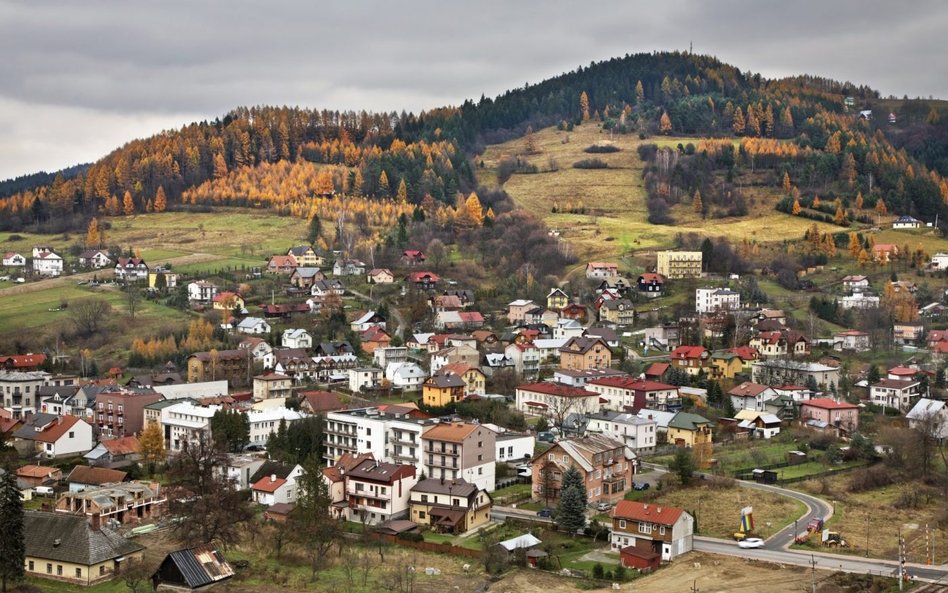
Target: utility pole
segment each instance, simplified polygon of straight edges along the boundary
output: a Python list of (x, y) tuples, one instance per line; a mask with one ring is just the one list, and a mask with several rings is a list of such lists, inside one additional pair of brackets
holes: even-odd
[(866, 550), (865, 555), (867, 559), (869, 556), (869, 545), (870, 529), (869, 527), (870, 523), (870, 519), (868, 515), (866, 518)]
[(899, 528), (898, 533), (898, 584), (900, 593), (904, 590), (904, 541), (901, 534), (901, 528)]
[(816, 593), (816, 575), (815, 571), (816, 565), (815, 555), (811, 553), (811, 581), (812, 593)]

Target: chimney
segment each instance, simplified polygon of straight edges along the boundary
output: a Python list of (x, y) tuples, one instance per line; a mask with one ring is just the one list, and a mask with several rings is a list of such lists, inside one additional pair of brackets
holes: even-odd
[(275, 482), (276, 480), (277, 479), (275, 474), (271, 474), (270, 479), (271, 482)]
[(91, 527), (93, 531), (99, 531), (101, 526), (100, 513), (96, 512), (91, 515)]

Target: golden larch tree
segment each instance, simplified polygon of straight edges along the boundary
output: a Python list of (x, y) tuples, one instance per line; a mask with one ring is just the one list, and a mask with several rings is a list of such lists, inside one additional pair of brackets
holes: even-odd
[(644, 104), (645, 96), (644, 89), (641, 80), (638, 80), (635, 87), (635, 96), (636, 106), (640, 107)]
[(588, 121), (590, 118), (590, 108), (588, 94), (584, 91), (582, 91), (579, 100), (582, 121)]
[(408, 195), (406, 182), (403, 177), (399, 183), (396, 196), (396, 200), (399, 204), (403, 204), (407, 203), (408, 199)]
[(863, 208), (864, 200), (863, 196), (861, 192), (858, 192), (856, 197), (855, 200), (855, 205), (857, 209), (861, 209)]
[(378, 181), (379, 189), (383, 196), (386, 196), (390, 195), (390, 186), (388, 177), (385, 171), (383, 170), (380, 175)]
[(857, 234), (854, 230), (853, 232), (850, 232), (849, 237), (848, 250), (850, 254), (854, 259), (858, 258), (861, 250), (862, 250), (862, 246)]
[(159, 213), (164, 212), (167, 207), (167, 200), (165, 192), (162, 186), (159, 186), (158, 190), (157, 190), (154, 202), (154, 212)]
[(744, 135), (745, 131), (745, 122), (743, 113), (740, 107), (737, 107), (734, 112), (733, 120), (732, 125), (732, 129), (735, 135)]
[(703, 203), (700, 191), (696, 189), (693, 198), (692, 204), (694, 212), (700, 215), (703, 213)]
[(92, 218), (89, 223), (87, 229), (87, 233), (85, 243), (86, 247), (93, 248), (99, 248), (102, 244), (102, 239), (97, 218)]
[(845, 212), (840, 204), (838, 205), (835, 213), (834, 220), (835, 224), (839, 225), (844, 226), (847, 220)]
[(812, 208), (816, 209), (817, 208), (821, 205), (821, 199), (818, 195), (814, 197), (812, 204)]
[(888, 210), (886, 206), (885, 202), (881, 197), (877, 200), (875, 210), (880, 216), (884, 216), (888, 214)]
[(667, 113), (668, 112), (663, 112), (660, 121), (660, 132), (663, 134), (670, 134), (672, 131), (672, 123), (670, 118)]
[(130, 192), (126, 191), (123, 198), (123, 211), (126, 216), (132, 216), (135, 212), (135, 206), (134, 201)]
[(364, 180), (363, 175), (360, 169), (356, 169), (354, 175), (353, 174), (352, 191), (353, 195), (358, 196), (362, 196), (363, 192)]
[(468, 224), (472, 226), (478, 226), (482, 224), (484, 215), (482, 205), (476, 193), (472, 192), (464, 202), (464, 210), (462, 214), (462, 219)]
[(789, 175), (789, 173), (785, 172), (782, 183), (782, 187), (785, 193), (789, 194), (792, 187)]
[(857, 175), (856, 164), (854, 156), (848, 151), (843, 158), (843, 162), (840, 172), (840, 178), (846, 185), (849, 189), (853, 189), (855, 186)]
[(800, 214), (802, 210), (799, 199), (797, 198), (793, 201), (792, 212), (795, 216)]
[(216, 179), (220, 179), (226, 176), (228, 172), (228, 168), (224, 157), (221, 153), (217, 153), (214, 157), (213, 162), (213, 177)]

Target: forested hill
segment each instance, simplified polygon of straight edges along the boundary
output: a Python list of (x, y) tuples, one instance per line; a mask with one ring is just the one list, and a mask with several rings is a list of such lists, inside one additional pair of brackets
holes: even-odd
[[(802, 149), (781, 157), (792, 180), (822, 180), (844, 176), (853, 195), (863, 187), (869, 200), (884, 200), (890, 210), (948, 222), (948, 186), (939, 174), (948, 174), (948, 116), (924, 101), (908, 101), (894, 109), (913, 115), (890, 125), (886, 115), (891, 108), (871, 88), (807, 76), (768, 81), (711, 57), (675, 52), (630, 55), (593, 64), (534, 85), (508, 91), (500, 96), (417, 114), (346, 112), (280, 107), (239, 108), (214, 121), (198, 123), (125, 144), (71, 180), (64, 175), (0, 199), (0, 228), (12, 230), (28, 227), (50, 232), (83, 228), (88, 219), (103, 213), (113, 215), (216, 204), (215, 196), (226, 192), (228, 205), (264, 207), (275, 201), (263, 199), (246, 183), (232, 188), (233, 172), (283, 161), (307, 161), (320, 166), (294, 169), (294, 174), (312, 176), (295, 180), (295, 186), (314, 195), (345, 193), (376, 199), (395, 198), (418, 204), (426, 198), (454, 204), (458, 193), (473, 189), (475, 183), (470, 157), (484, 146), (542, 126), (600, 125), (617, 133), (769, 138), (784, 141)], [(870, 121), (857, 117), (862, 109), (874, 112)]]

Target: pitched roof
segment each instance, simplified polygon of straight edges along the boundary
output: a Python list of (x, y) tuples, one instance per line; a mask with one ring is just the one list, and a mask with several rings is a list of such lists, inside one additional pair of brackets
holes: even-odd
[(645, 371), (644, 374), (647, 376), (656, 376), (661, 377), (669, 369), (670, 365), (669, 363), (656, 362), (651, 364)]
[(612, 517), (634, 521), (655, 523), (660, 525), (671, 526), (680, 518), (684, 510), (677, 507), (663, 506), (659, 505), (642, 503), (634, 501), (622, 500), (617, 503), (612, 513)]
[(816, 398), (808, 400), (802, 402), (802, 405), (812, 407), (823, 409), (857, 409), (856, 405), (851, 404), (844, 402), (838, 402), (828, 398)]
[(265, 476), (252, 485), (251, 490), (269, 493), (274, 493), (282, 486), (287, 483), (287, 479), (281, 478), (276, 478), (272, 476)]
[(434, 440), (460, 443), (478, 429), (481, 425), (472, 423), (462, 422), (444, 422), (436, 425), (422, 435), (422, 439), (427, 440)]
[(745, 382), (731, 389), (727, 394), (740, 397), (755, 397), (771, 388), (767, 385), (758, 384), (750, 382)]
[(704, 347), (700, 346), (684, 346), (684, 345), (676, 348), (671, 354), (671, 358), (680, 360), (687, 359), (699, 359), (706, 351)]
[(466, 386), (466, 384), (461, 376), (450, 371), (446, 372), (440, 371), (427, 379), (424, 384), (425, 387), (432, 387), (440, 389), (457, 388), (462, 388)]
[(671, 428), (675, 428), (683, 430), (692, 431), (697, 430), (699, 426), (704, 424), (708, 425), (712, 423), (707, 419), (699, 415), (686, 412), (678, 412), (670, 421), (668, 426)]
[(300, 394), (314, 413), (339, 410), (345, 407), (340, 399), (338, 394), (332, 392), (320, 391), (307, 391)]
[(537, 393), (561, 397), (598, 397), (598, 393), (580, 388), (561, 383), (545, 382), (520, 385), (516, 389)]
[(648, 380), (624, 376), (606, 376), (606, 377), (590, 379), (587, 383), (604, 386), (637, 391), (650, 391), (677, 390), (676, 386)]
[(111, 455), (127, 455), (140, 452), (140, 444), (138, 438), (134, 436), (116, 438), (100, 441), (101, 445), (106, 448)]
[(144, 547), (119, 535), (115, 532), (103, 526), (97, 530), (93, 529), (86, 517), (63, 513), (28, 511), (24, 512), (24, 539), (26, 555), (32, 557), (89, 566), (141, 551)]
[[(24, 425), (15, 432), (13, 436), (19, 438), (47, 443), (54, 443), (82, 420), (76, 416), (56, 416), (48, 414), (34, 414), (25, 421)], [(37, 431), (38, 426), (42, 429)]]
[(20, 477), (29, 478), (46, 478), (60, 472), (58, 468), (46, 466), (30, 465), (26, 465), (16, 469), (16, 475)]
[(597, 343), (601, 343), (608, 350), (608, 346), (605, 339), (598, 337), (573, 337), (558, 350), (562, 353), (575, 353), (584, 354), (590, 351)]
[(416, 469), (414, 465), (406, 464), (397, 464), (380, 462), (373, 460), (366, 460), (355, 467), (348, 471), (347, 475), (351, 479), (378, 482), (391, 484), (396, 480), (407, 477), (416, 475)]
[(872, 388), (879, 387), (879, 388), (901, 390), (917, 385), (919, 382), (913, 381), (886, 379), (883, 379), (871, 385)]
[[(593, 458), (596, 454), (620, 449), (619, 455), (628, 457), (623, 443), (600, 434), (592, 434), (585, 437), (561, 440), (555, 446), (559, 447), (582, 466), (586, 472), (594, 470)], [(535, 456), (535, 460), (543, 454)]]
[(187, 586), (194, 589), (233, 577), (234, 569), (228, 564), (219, 550), (210, 543), (200, 547), (174, 551), (168, 554), (161, 566), (164, 567), (166, 563), (173, 563), (177, 568)]
[(435, 478), (428, 478), (418, 482), (412, 489), (413, 492), (421, 492), (439, 494), (448, 494), (465, 498), (477, 493), (479, 489), (476, 485), (468, 482), (462, 479), (446, 480)]
[(296, 466), (286, 464), (270, 460), (264, 462), (250, 478), (249, 482), (255, 484), (265, 477), (269, 479), (270, 475), (275, 475), (279, 478), (286, 479)]
[(107, 468), (76, 465), (70, 472), (66, 479), (69, 482), (88, 485), (94, 485), (99, 486), (104, 484), (119, 483), (125, 480), (127, 473), (122, 471)]

